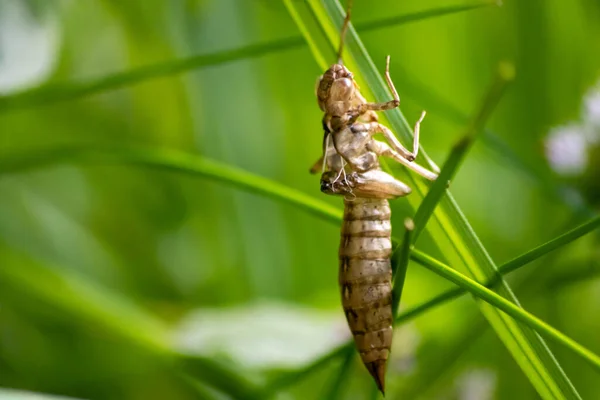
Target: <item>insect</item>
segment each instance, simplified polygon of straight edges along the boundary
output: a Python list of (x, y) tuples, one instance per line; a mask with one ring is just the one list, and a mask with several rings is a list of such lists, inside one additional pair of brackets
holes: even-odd
[[(408, 152), (387, 127), (379, 123), (376, 111), (388, 110), (399, 106), (400, 100), (389, 74), (389, 55), (386, 60), (385, 78), (393, 96), (392, 100), (381, 103), (368, 103), (361, 94), (351, 72), (343, 65), (342, 54), (344, 39), (349, 24), (352, 4), (349, 0), (345, 18), (342, 26), (338, 51), (338, 62), (330, 67), (317, 81), (316, 92), (319, 107), (324, 113), (322, 123), (324, 132), (323, 155), (311, 169), (312, 174), (322, 170), (321, 191), (326, 194), (344, 196), (344, 213), (339, 251), (339, 283), (343, 308), (357, 348), (364, 364), (374, 379), (380, 391), (384, 394), (386, 365), (392, 342), (392, 271), (390, 257), (392, 252), (391, 233), (391, 212), (388, 200), (408, 195), (412, 191), (409, 187), (380, 168), (379, 157), (383, 156), (391, 158), (429, 180), (436, 180), (437, 174), (413, 163), (418, 153), (420, 125), (425, 115), (424, 111), (414, 127), (413, 150)], [(382, 134), (386, 142), (373, 139), (374, 134)]]

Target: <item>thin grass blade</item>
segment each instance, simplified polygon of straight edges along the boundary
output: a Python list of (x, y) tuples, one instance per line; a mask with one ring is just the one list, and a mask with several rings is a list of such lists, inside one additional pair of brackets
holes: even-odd
[[(490, 305), (478, 301), (479, 306), (486, 318), (533, 385), (541, 397), (549, 399), (560, 398), (576, 399), (581, 398), (576, 390), (541, 337), (521, 322), (514, 320)], [(498, 274), (497, 268), (452, 197), (449, 193), (442, 200), (434, 215), (434, 223), (428, 225), (428, 229), (435, 238), (450, 264), (462, 267), (472, 276), (479, 281), (486, 281)], [(364, 89), (370, 90), (372, 94), (363, 93), (377, 101), (384, 101), (390, 98), (386, 84), (370, 59), (355, 30), (350, 26), (347, 37), (345, 62), (348, 67), (358, 73), (358, 83)], [(307, 0), (314, 10), (314, 14), (321, 24), (332, 45), (339, 41), (338, 34), (345, 12), (338, 1), (328, 0), (321, 2), (314, 0)], [(385, 113), (392, 129), (404, 141), (411, 142), (412, 132), (402, 113), (397, 109)], [(413, 195), (408, 198), (408, 203), (416, 209), (427, 189), (423, 181), (408, 175), (406, 179), (413, 186)], [(502, 280), (496, 290), (518, 305), (518, 300), (506, 282)], [(322, 48), (323, 54), (327, 54), (329, 50)], [(421, 152), (429, 163), (434, 164)]]
[(405, 234), (400, 248), (395, 250), (392, 256), (393, 276), (392, 305), (392, 315), (396, 317), (399, 308), (407, 271), (411, 248), (412, 239), (412, 235), (414, 228), (414, 222), (410, 219), (405, 220)]
[(240, 169), (188, 153), (162, 148), (127, 147), (111, 148), (65, 147), (10, 155), (0, 158), (0, 174), (18, 172), (53, 164), (66, 163), (80, 163), (96, 165), (117, 164), (136, 165), (173, 171), (198, 176), (232, 185), (243, 190), (273, 198), (291, 204), (319, 217), (338, 224), (342, 217), (342, 211), (299, 191)]
[(482, 132), (486, 122), (502, 96), (509, 82), (513, 80), (514, 76), (514, 68), (509, 64), (501, 64), (499, 68), (493, 84), (485, 96), (475, 117), (467, 129), (466, 133), (457, 143), (453, 148), (447, 160), (444, 164), (438, 178), (433, 184), (419, 207), (414, 218), (415, 224), (415, 232), (413, 236), (413, 243), (415, 243), (422, 232), (429, 219), (433, 214), (436, 207), (446, 192), (448, 186), (454, 177), (463, 161), (466, 157), (469, 150)]
[[(269, 185), (261, 185), (263, 178), (244, 171), (239, 175), (237, 169), (213, 162), (194, 155), (170, 150), (142, 148), (133, 148), (108, 151), (108, 150), (77, 148), (63, 149), (49, 151), (35, 152), (1, 158), (0, 163), (0, 174), (5, 173), (25, 171), (47, 165), (69, 162), (100, 164), (137, 164), (158, 169), (175, 171), (209, 178), (282, 201), (290, 203), (329, 222), (337, 224), (342, 220), (341, 211), (329, 206), (325, 203), (315, 199), (306, 200), (310, 197), (272, 181), (268, 181)], [(563, 246), (600, 227), (600, 215), (562, 235), (506, 263), (499, 268), (500, 274), (507, 274)], [(467, 293), (466, 289), (458, 288), (443, 293), (428, 302), (405, 311), (396, 318), (395, 324), (403, 323), (437, 306)], [(333, 350), (303, 369), (302, 375), (307, 374), (340, 354), (353, 343), (350, 342)], [(295, 371), (284, 379), (294, 380), (299, 372)], [(494, 282), (493, 280), (486, 283), (491, 286)], [(35, 276), (44, 276), (40, 273)], [(213, 170), (220, 169), (218, 173)], [(238, 182), (243, 180), (243, 185)]]
[(507, 274), (523, 266), (538, 259), (543, 256), (568, 244), (600, 227), (600, 216), (597, 216), (569, 231), (523, 254), (503, 264), (499, 269), (502, 274)]
[(332, 360), (342, 356), (342, 355), (351, 350), (354, 351), (354, 342), (350, 340), (346, 343), (339, 346), (328, 353), (320, 357), (314, 361), (299, 369), (284, 374), (271, 380), (264, 388), (263, 393), (267, 396), (271, 395), (292, 384), (315, 372)]
[(342, 356), (343, 358), (342, 364), (335, 374), (328, 389), (321, 398), (323, 400), (340, 400), (344, 398), (344, 389), (351, 376), (351, 370), (355, 356), (355, 351), (353, 347), (346, 347)]
[[(0, 96), (0, 112), (10, 110), (35, 107), (65, 101), (70, 101), (117, 89), (134, 85), (150, 80), (179, 74), (207, 67), (238, 61), (256, 58), (273, 53), (286, 51), (306, 45), (305, 37), (298, 36), (274, 40), (269, 42), (246, 45), (234, 49), (187, 57), (154, 64), (116, 73), (88, 81), (46, 85), (9, 96)], [(428, 19), (496, 5), (496, 1), (484, 1), (466, 5), (456, 5), (438, 8), (369, 21), (357, 25), (357, 29), (363, 32), (367, 32), (392, 26), (416, 22)]]
[(490, 7), (497, 7), (501, 5), (501, 2), (494, 0), (477, 2), (469, 4), (454, 5), (430, 9), (409, 14), (393, 16), (373, 21), (369, 21), (355, 24), (356, 30), (362, 33), (372, 30), (415, 22), (448, 15)]
[[(0, 269), (0, 280), (5, 284), (29, 297), (36, 299), (41, 304), (48, 305), (60, 310), (65, 317), (75, 321), (84, 321), (90, 326), (101, 328), (106, 332), (134, 347), (139, 347), (162, 362), (178, 367), (184, 362), (196, 367), (196, 371), (201, 367), (202, 374), (195, 374), (193, 378), (185, 378), (189, 382), (197, 380), (236, 397), (258, 399), (259, 388), (231, 369), (208, 358), (184, 355), (173, 350), (170, 332), (164, 323), (142, 309), (116, 293), (111, 292), (87, 280), (83, 277), (57, 268), (49, 268), (0, 244), (3, 265)], [(182, 368), (182, 376), (186, 373)]]
[[(500, 266), (498, 270), (501, 275), (506, 275), (544, 256), (549, 253), (562, 247), (600, 227), (600, 216), (599, 216), (548, 242), (539, 246), (534, 249), (519, 256)], [(458, 298), (468, 293), (468, 291), (459, 287), (444, 292), (430, 300), (422, 304), (407, 310), (397, 317), (394, 323), (399, 324), (411, 319), (428, 311), (436, 307)], [(486, 283), (485, 287), (491, 287), (498, 282), (492, 279)]]
[(574, 352), (598, 371), (600, 372), (600, 357), (591, 351), (531, 314), (520, 307), (475, 281), (459, 273), (452, 268), (415, 249), (411, 254), (411, 258), (418, 262), (433, 272), (453, 282), (477, 297), (496, 307), (512, 317), (532, 327), (538, 332), (559, 343), (563, 344)]

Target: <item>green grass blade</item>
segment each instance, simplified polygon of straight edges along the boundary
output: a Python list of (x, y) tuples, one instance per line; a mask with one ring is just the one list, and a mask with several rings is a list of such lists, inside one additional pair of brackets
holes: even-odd
[(0, 244), (2, 251), (2, 268), (0, 268), (0, 279), (7, 285), (31, 297), (39, 300), (43, 304), (50, 304), (71, 316), (77, 321), (84, 321), (99, 327), (128, 342), (156, 354), (167, 355), (170, 351), (169, 331), (166, 326), (159, 320), (149, 315), (132, 304), (125, 298), (109, 292), (77, 275), (63, 271), (59, 273), (57, 268), (46, 268), (35, 262), (12, 251), (3, 244)]
[[(70, 101), (97, 94), (121, 88), (138, 84), (145, 81), (179, 74), (189, 71), (236, 61), (260, 57), (272, 53), (285, 51), (304, 46), (306, 42), (304, 36), (296, 36), (262, 43), (248, 45), (229, 50), (177, 59), (141, 67), (84, 82), (78, 82), (58, 84), (50, 84), (5, 97), (0, 96), (0, 112), (9, 110), (33, 107), (65, 101)], [(495, 1), (484, 1), (466, 5), (457, 5), (437, 8), (370, 21), (357, 25), (357, 29), (366, 32), (387, 27), (415, 22), (427, 19), (496, 5)]]
[[(0, 173), (6, 173), (23, 171), (57, 163), (71, 162), (101, 164), (112, 164), (116, 163), (138, 165), (164, 170), (170, 170), (212, 179), (292, 204), (308, 212), (332, 223), (338, 224), (341, 220), (341, 211), (292, 189), (246, 172), (210, 161), (205, 160), (198, 156), (171, 150), (135, 148), (108, 150), (77, 148), (32, 152), (0, 158)], [(600, 226), (600, 216), (508, 262), (499, 269), (500, 273), (508, 273), (592, 231)], [(314, 371), (343, 352), (344, 348), (353, 345), (349, 342), (327, 354), (301, 370), (292, 372), (277, 379), (269, 387), (270, 393), (289, 384)], [(395, 324), (403, 323), (431, 309), (465, 293), (461, 288), (448, 291), (421, 305), (404, 312), (397, 317)], [(262, 181), (267, 181), (269, 185), (264, 185)]]
[(501, 64), (498, 69), (498, 73), (493, 84), (487, 93), (475, 117), (467, 129), (466, 133), (453, 148), (447, 160), (444, 164), (438, 178), (433, 184), (419, 207), (414, 218), (415, 226), (415, 232), (413, 236), (413, 243), (416, 242), (436, 207), (446, 192), (448, 186), (454, 177), (465, 158), (469, 150), (482, 131), (493, 110), (498, 103), (508, 84), (514, 77), (514, 68), (509, 64)]
[[(579, 238), (587, 234), (600, 227), (600, 215), (562, 235), (539, 246), (534, 249), (519, 256), (500, 266), (498, 270), (501, 275), (505, 275), (514, 271)], [(459, 287), (444, 292), (430, 300), (422, 304), (405, 311), (401, 315), (396, 318), (395, 323), (397, 324), (413, 318), (434, 308), (445, 303), (458, 298), (468, 293), (468, 291)], [(492, 279), (486, 283), (485, 287), (490, 287), (498, 282)]]
[(406, 24), (419, 21), (473, 10), (481, 8), (485, 8), (495, 6), (500, 6), (501, 2), (494, 0), (487, 1), (475, 2), (471, 4), (454, 5), (450, 6), (436, 8), (427, 10), (404, 15), (393, 16), (373, 21), (369, 21), (355, 24), (355, 29), (360, 32), (365, 32), (386, 27)]
[(64, 101), (70, 101), (104, 92), (138, 84), (145, 81), (178, 74), (192, 70), (239, 60), (259, 57), (270, 53), (292, 49), (306, 44), (301, 37), (293, 37), (265, 43), (248, 45), (234, 49), (203, 55), (199, 55), (173, 60), (132, 69), (128, 71), (113, 74), (85, 82), (78, 82), (58, 84), (51, 84), (12, 95), (3, 97), (0, 96), (0, 111), (32, 107)]
[(436, 307), (458, 298), (467, 293), (466, 290), (459, 287), (444, 292), (430, 300), (417, 306), (411, 308), (398, 315), (394, 321), (394, 325), (399, 325), (419, 316)]
[(414, 228), (414, 224), (412, 220), (408, 219), (405, 222), (405, 234), (400, 248), (395, 250), (392, 256), (393, 276), (392, 305), (392, 315), (396, 317), (400, 303), (410, 256), (412, 239), (412, 235)]
[[(169, 171), (175, 171), (211, 179), (290, 204), (337, 225), (342, 219), (342, 212), (326, 203), (281, 184), (235, 168), (191, 154), (173, 150), (134, 147), (117, 149), (94, 149), (78, 147), (80, 148), (62, 148), (18, 154), (0, 158), (0, 174), (21, 172), (49, 165), (73, 162), (98, 165), (111, 165), (115, 164), (136, 165)], [(498, 271), (502, 274), (507, 274), (563, 246), (600, 227), (600, 215), (566, 233), (535, 248), (501, 266)], [(441, 295), (437, 298), (399, 316), (398, 321), (406, 320), (413, 314), (417, 315), (434, 305), (457, 296), (456, 288)], [(494, 281), (488, 281), (490, 285)]]
[[(583, 202), (574, 199), (567, 187), (563, 184), (559, 184), (549, 176), (543, 174), (532, 166), (512, 149), (507, 144), (503, 139), (490, 129), (485, 129), (479, 140), (491, 155), (499, 159), (500, 165), (509, 166), (515, 170), (523, 177), (527, 178), (531, 184), (536, 186), (543, 190), (550, 199), (555, 199), (583, 218), (589, 217), (594, 214), (593, 210)], [(424, 105), (426, 109), (434, 111), (437, 115), (457, 124), (467, 124), (471, 119), (450, 101), (438, 93), (438, 88), (428, 85), (403, 67), (396, 73), (402, 75), (403, 86), (413, 94), (413, 99)]]
[(450, 267), (415, 249), (410, 255), (413, 259), (433, 272), (453, 282), (474, 295), (501, 310), (512, 317), (532, 327), (549, 338), (569, 348), (598, 371), (600, 372), (600, 357), (575, 341), (526, 311), (520, 307), (475, 281), (462, 275)]
[(263, 392), (267, 396), (271, 395), (286, 387), (291, 385), (309, 375), (315, 372), (332, 360), (341, 356), (351, 349), (354, 350), (354, 342), (351, 340), (340, 346), (325, 354), (314, 361), (299, 369), (283, 374), (280, 376), (275, 378), (267, 384)]
[(553, 251), (562, 247), (600, 227), (600, 216), (596, 216), (588, 221), (573, 229), (511, 260), (506, 263), (500, 268), (500, 271), (503, 275), (509, 273)]
[(254, 384), (224, 363), (210, 358), (194, 356), (190, 356), (183, 354), (178, 354), (177, 361), (177, 366), (184, 371), (190, 376), (201, 380), (216, 389), (231, 396), (235, 399), (262, 400), (265, 398), (262, 388)]
[(337, 223), (341, 220), (342, 214), (340, 210), (301, 192), (240, 169), (194, 155), (189, 153), (161, 148), (146, 148), (140, 147), (95, 149), (83, 147), (64, 147), (10, 155), (0, 158), (0, 174), (22, 171), (51, 164), (62, 163), (110, 164), (129, 164), (174, 171), (198, 176), (226, 183), (246, 191), (263, 195), (291, 204), (319, 217)]
[(351, 368), (356, 355), (353, 347), (347, 346), (344, 351), (342, 364), (335, 374), (330, 386), (328, 388), (322, 397), (322, 400), (334, 400), (343, 399), (345, 385), (351, 376)]
[[(195, 379), (231, 395), (244, 396), (258, 399), (259, 389), (243, 377), (227, 367), (208, 358), (183, 355), (173, 349), (170, 331), (164, 323), (130, 301), (116, 293), (111, 292), (77, 275), (58, 268), (49, 268), (15, 252), (1, 244), (2, 264), (0, 271), (0, 281), (26, 296), (37, 300), (41, 304), (48, 305), (60, 310), (62, 314), (72, 320), (85, 322), (90, 326), (95, 326), (133, 346), (141, 348), (161, 361), (177, 367), (184, 362), (198, 370), (202, 367), (202, 374), (194, 375), (194, 379), (186, 378), (188, 383)], [(186, 370), (181, 370), (184, 375)]]
[[(520, 321), (516, 321), (494, 307), (478, 300), (481, 311), (542, 398), (558, 398), (579, 399), (579, 395), (548, 347), (539, 335)], [(442, 200), (434, 215), (434, 224), (429, 224), (428, 229), (440, 247), (444, 249), (444, 254), (451, 264), (463, 268), (478, 281), (486, 281), (498, 274), (496, 267), (449, 192)], [(389, 100), (390, 96), (386, 85), (359, 39), (354, 29), (350, 27), (347, 37), (345, 62), (350, 69), (357, 73), (359, 86), (372, 92), (364, 95), (379, 101)], [(331, 45), (335, 46), (339, 39), (338, 34), (345, 12), (338, 1), (328, 0), (321, 2), (314, 0), (308, 0)], [(385, 114), (391, 128), (404, 141), (411, 142), (412, 132), (402, 113), (397, 108)], [(406, 180), (412, 183), (413, 195), (408, 197), (408, 203), (416, 209), (427, 189), (422, 180), (418, 180), (409, 175)], [(507, 283), (502, 280), (496, 290), (503, 296), (518, 304), (518, 300)], [(327, 54), (331, 49), (323, 48), (321, 54)], [(427, 158), (423, 151), (421, 159)]]

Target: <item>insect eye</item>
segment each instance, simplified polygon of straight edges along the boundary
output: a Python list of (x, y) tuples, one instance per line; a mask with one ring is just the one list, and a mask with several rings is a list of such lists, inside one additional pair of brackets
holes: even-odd
[(350, 99), (353, 92), (353, 87), (352, 80), (347, 78), (343, 78), (335, 81), (331, 88), (331, 96), (336, 100), (345, 100)]

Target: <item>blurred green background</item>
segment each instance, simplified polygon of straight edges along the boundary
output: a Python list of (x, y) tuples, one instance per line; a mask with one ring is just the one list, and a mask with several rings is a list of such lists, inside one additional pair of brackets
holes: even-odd
[[(0, 0), (0, 387), (89, 399), (156, 399), (229, 398), (203, 383), (198, 388), (158, 354), (162, 345), (220, 363), (251, 382), (262, 383), (281, 372), (301, 368), (348, 338), (337, 290), (338, 227), (287, 204), (201, 177), (118, 162), (83, 164), (68, 156), (64, 162), (39, 165), (36, 156), (58, 148), (122, 149), (140, 146), (193, 153), (265, 177), (341, 208), (341, 200), (320, 194), (318, 178), (307, 173), (322, 149), (321, 115), (314, 97), (314, 81), (322, 73), (283, 4), (277, 0)], [(600, 4), (596, 0), (507, 1), (500, 7), (493, 6), (364, 32), (361, 36), (380, 70), (388, 53), (404, 114), (413, 122), (424, 108), (428, 113), (421, 130), (423, 148), (441, 165), (488, 86), (499, 61), (514, 62), (517, 77), (452, 185), (452, 192), (493, 259), (500, 264), (585, 221), (599, 202), (600, 93)], [(468, 296), (422, 315), (397, 329), (388, 379), (389, 399), (534, 399), (536, 392)], [(593, 233), (510, 276), (523, 307), (595, 352), (600, 352), (599, 236)], [(238, 55), (178, 74), (120, 84), (116, 90), (94, 90), (69, 98), (69, 92), (122, 72), (197, 55), (212, 55), (249, 45), (275, 43), (295, 36), (297, 44), (249, 58)], [(447, 0), (407, 1), (355, 1), (353, 23), (358, 24), (466, 3)], [(411, 263), (400, 309), (418, 305), (453, 285)], [(281, 399), (322, 399), (341, 365), (337, 360), (280, 390)], [(563, 347), (549, 345), (583, 398), (596, 398), (600, 392), (598, 373)], [(343, 399), (373, 399), (372, 381), (362, 366), (354, 362)], [(397, 236), (404, 218), (414, 213), (403, 199), (392, 202)], [(418, 248), (436, 253), (434, 239), (425, 235)], [(0, 398), (23, 398), (16, 392), (0, 390)]]

